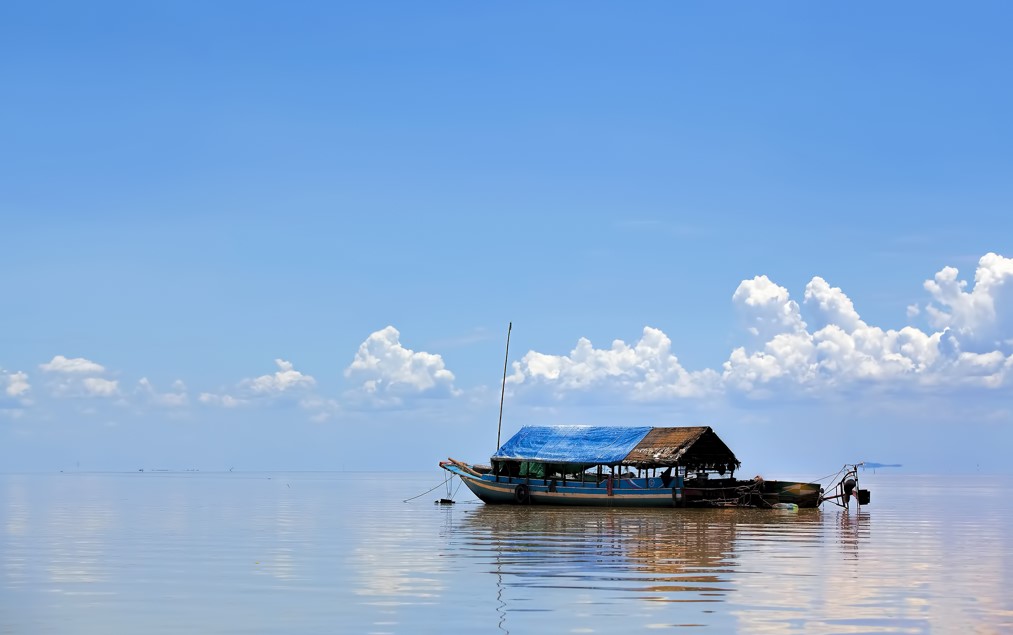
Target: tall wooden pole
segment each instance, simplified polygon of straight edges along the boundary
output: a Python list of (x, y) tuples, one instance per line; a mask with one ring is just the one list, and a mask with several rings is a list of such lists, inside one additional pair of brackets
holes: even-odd
[(505, 391), (505, 385), (509, 355), (509, 350), (510, 334), (512, 330), (512, 320), (508, 326), (508, 332), (506, 344), (506, 354), (504, 364), (503, 379), (501, 389), (501, 397), (499, 413), (499, 418), (497, 434), (497, 441), (496, 450), (498, 451), (500, 447), (503, 406)]

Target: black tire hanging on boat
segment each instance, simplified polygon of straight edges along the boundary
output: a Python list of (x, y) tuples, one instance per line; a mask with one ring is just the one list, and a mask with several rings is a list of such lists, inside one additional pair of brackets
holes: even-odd
[(531, 502), (530, 490), (528, 486), (522, 483), (516, 486), (514, 493), (515, 502), (522, 504), (530, 504)]

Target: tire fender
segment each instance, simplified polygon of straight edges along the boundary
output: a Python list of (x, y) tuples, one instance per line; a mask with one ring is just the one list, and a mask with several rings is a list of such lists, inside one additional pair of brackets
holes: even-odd
[(522, 504), (530, 504), (531, 500), (530, 489), (527, 485), (522, 483), (517, 485), (514, 491), (514, 498), (517, 503)]

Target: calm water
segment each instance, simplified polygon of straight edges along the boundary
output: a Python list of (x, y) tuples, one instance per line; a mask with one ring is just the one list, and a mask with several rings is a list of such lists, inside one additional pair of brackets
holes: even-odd
[(645, 631), (775, 633), (1013, 633), (1013, 509), (1010, 478), (960, 477), (948, 483), (938, 478), (864, 473), (863, 484), (873, 490), (873, 506), (849, 513), (833, 508), (796, 512), (736, 510), (586, 510), (482, 506), (461, 488), (456, 506), (434, 506), (443, 488), (408, 504), (401, 501), (442, 481), (433, 473), (377, 477), (344, 473), (203, 474), (191, 473), (0, 475), (0, 633), (550, 633), (636, 633)]

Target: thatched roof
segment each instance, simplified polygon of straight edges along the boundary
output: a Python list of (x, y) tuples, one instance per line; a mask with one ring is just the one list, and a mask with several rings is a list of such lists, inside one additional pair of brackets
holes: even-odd
[(677, 464), (694, 468), (709, 468), (718, 469), (721, 465), (730, 470), (736, 468), (741, 464), (730, 449), (710, 427), (662, 427), (652, 428), (648, 433), (627, 456), (624, 463), (645, 467), (650, 466), (668, 466)]

